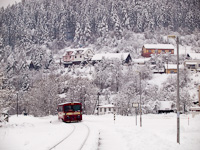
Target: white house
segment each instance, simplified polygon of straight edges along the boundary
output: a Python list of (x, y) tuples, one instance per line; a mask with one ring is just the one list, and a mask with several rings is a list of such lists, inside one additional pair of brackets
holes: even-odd
[(185, 68), (190, 70), (193, 71), (200, 71), (200, 59), (198, 60), (186, 60), (184, 63)]
[(93, 58), (94, 53), (91, 49), (87, 49), (81, 48), (83, 49), (66, 49), (64, 54), (63, 57), (63, 63), (67, 65), (72, 64), (80, 64), (82, 62), (87, 62), (85, 61), (91, 60), (92, 56)]
[(107, 104), (109, 105), (103, 105), (98, 107), (98, 112), (100, 115), (107, 114), (113, 114), (118, 112), (118, 108), (112, 104)]
[(159, 101), (159, 104), (157, 110), (158, 108), (158, 113), (165, 113), (174, 112), (175, 106), (174, 102), (172, 101)]

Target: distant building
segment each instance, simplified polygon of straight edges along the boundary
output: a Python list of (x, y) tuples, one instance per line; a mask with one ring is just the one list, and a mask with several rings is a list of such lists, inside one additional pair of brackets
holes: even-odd
[(167, 113), (174, 112), (175, 106), (175, 105), (173, 101), (159, 101), (159, 104), (157, 110), (158, 108), (157, 112), (158, 110), (158, 113)]
[(136, 65), (134, 64), (141, 65), (145, 65), (149, 60), (150, 62), (150, 58), (141, 58), (137, 59), (132, 59), (133, 64)]
[(152, 53), (153, 54), (169, 53), (174, 54), (174, 46), (170, 44), (145, 44), (142, 48), (142, 56), (145, 57), (151, 57)]
[(187, 60), (184, 61), (184, 65), (186, 69), (193, 71), (200, 72), (200, 53), (188, 53), (187, 56)]
[[(170, 74), (177, 73), (177, 64), (165, 64), (165, 70), (166, 74)], [(179, 69), (183, 69), (184, 68), (183, 65), (179, 65)]]
[(184, 63), (185, 68), (192, 71), (196, 71), (199, 72), (200, 70), (200, 60), (186, 60)]
[(107, 104), (109, 105), (103, 105), (98, 107), (98, 111), (100, 115), (109, 114), (113, 114), (118, 112), (118, 108), (112, 104)]
[(170, 74), (177, 73), (177, 65), (175, 64), (165, 64), (165, 70), (166, 74)]
[(157, 68), (156, 65), (150, 65), (151, 69), (151, 70), (155, 75), (156, 73), (161, 74), (165, 73), (165, 68), (163, 67)]
[(129, 53), (105, 53), (103, 54), (95, 54), (92, 58), (92, 60), (95, 64), (95, 62), (102, 61), (104, 59), (110, 60), (115, 59), (119, 60), (123, 63), (121, 64), (129, 64), (132, 60), (132, 59)]
[(74, 64), (86, 63), (88, 61), (92, 59), (90, 58), (92, 58), (94, 54), (92, 50), (90, 49), (67, 49), (64, 54), (63, 57), (63, 64), (66, 66)]

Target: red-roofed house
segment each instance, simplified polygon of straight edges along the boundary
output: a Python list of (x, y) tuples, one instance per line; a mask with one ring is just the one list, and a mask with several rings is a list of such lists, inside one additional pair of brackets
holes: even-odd
[(142, 48), (142, 56), (145, 57), (151, 57), (152, 53), (153, 54), (169, 53), (174, 54), (174, 46), (170, 44), (145, 44)]

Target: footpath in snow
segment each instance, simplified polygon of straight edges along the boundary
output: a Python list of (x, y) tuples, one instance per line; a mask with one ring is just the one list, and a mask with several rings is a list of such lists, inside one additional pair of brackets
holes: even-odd
[[(192, 115), (181, 115), (180, 126), (180, 144), (177, 144), (176, 139), (176, 114), (151, 114), (142, 116), (142, 127), (139, 126), (139, 116), (138, 119), (138, 125), (136, 126), (135, 116), (116, 116), (116, 120), (114, 123), (113, 115), (104, 115), (100, 116), (86, 115), (83, 116), (83, 121), (75, 124), (65, 123), (58, 121), (57, 116), (51, 116), (38, 118), (30, 116), (11, 116), (9, 123), (3, 125), (0, 129), (0, 149), (3, 150), (37, 150), (35, 149), (45, 150), (49, 149), (69, 134), (73, 129), (73, 124), (78, 129), (86, 130), (83, 124), (87, 125), (90, 130), (89, 136), (85, 144), (82, 149), (85, 150), (112, 150), (110, 149), (119, 150), (167, 150), (199, 150), (200, 144), (200, 130), (199, 126), (200, 122), (200, 115), (196, 115), (193, 119)], [(76, 137), (81, 136), (87, 132), (79, 132), (75, 131), (73, 136)], [(71, 140), (69, 144), (76, 145), (81, 141), (77, 140)], [(67, 145), (63, 144), (66, 146), (59, 149), (67, 149)], [(66, 138), (65, 143), (69, 143)], [(189, 125), (188, 122), (188, 116), (189, 118)]]

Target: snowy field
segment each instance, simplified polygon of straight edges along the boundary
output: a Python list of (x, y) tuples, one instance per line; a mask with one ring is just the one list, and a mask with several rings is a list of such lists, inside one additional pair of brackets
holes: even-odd
[(52, 149), (68, 149), (72, 150), (74, 146), (66, 147), (69, 145), (78, 145), (80, 142), (79, 137), (86, 133), (86, 126), (89, 126), (89, 136), (82, 149), (87, 150), (136, 150), (199, 150), (200, 146), (200, 114), (193, 117), (190, 115), (181, 115), (180, 125), (181, 123), (180, 134), (180, 145), (176, 143), (176, 114), (151, 114), (142, 116), (142, 127), (139, 126), (139, 116), (137, 122), (137, 127), (135, 116), (116, 116), (116, 120), (114, 123), (113, 115), (93, 116), (83, 116), (83, 121), (79, 123), (64, 123), (58, 120), (56, 116), (51, 116), (38, 118), (30, 116), (11, 116), (9, 122), (0, 127), (0, 150), (48, 150), (72, 132), (74, 127), (75, 132), (70, 136), (74, 136), (74, 139), (70, 141), (69, 139), (64, 140), (60, 146)]

